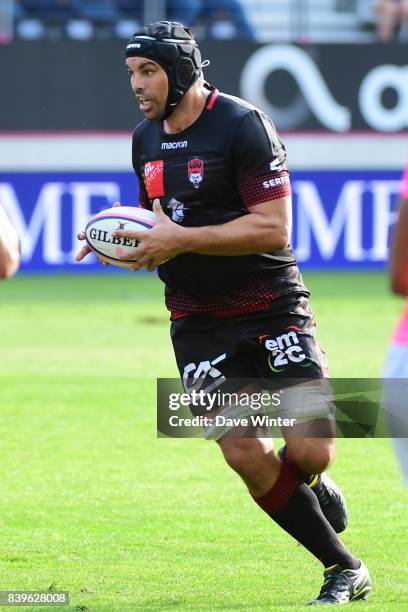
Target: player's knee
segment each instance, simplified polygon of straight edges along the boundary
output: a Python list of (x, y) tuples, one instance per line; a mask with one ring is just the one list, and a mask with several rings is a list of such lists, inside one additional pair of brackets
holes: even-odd
[(240, 474), (246, 473), (249, 465), (252, 453), (249, 448), (245, 445), (240, 444), (235, 441), (233, 443), (229, 443), (222, 446), (223, 455), (228, 465), (235, 471)]
[(230, 438), (222, 441), (220, 444), (224, 457), (228, 465), (241, 476), (248, 477), (258, 470), (261, 463), (265, 462), (265, 452), (259, 440), (251, 439)]
[(307, 469), (304, 471), (307, 473), (312, 473), (316, 474), (321, 473), (329, 468), (332, 463), (334, 459), (334, 455), (330, 448), (322, 448), (313, 452), (310, 456), (305, 458), (305, 464)]
[(300, 445), (298, 448), (290, 449), (290, 459), (305, 473), (312, 473), (314, 474), (323, 472), (333, 463), (335, 456), (335, 446), (329, 442), (318, 444), (317, 445), (315, 439), (313, 443)]

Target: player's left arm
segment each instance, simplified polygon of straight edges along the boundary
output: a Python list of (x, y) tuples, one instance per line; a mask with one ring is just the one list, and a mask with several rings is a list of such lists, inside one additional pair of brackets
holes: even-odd
[(250, 213), (225, 224), (199, 228), (192, 228), (185, 237), (184, 247), (187, 251), (210, 255), (223, 255), (227, 256), (244, 255), (285, 249), (290, 244), (291, 224), (291, 194), (289, 176), (286, 166), (286, 151), (270, 118), (254, 108), (244, 115), (237, 126), (231, 146), (231, 164), (234, 174), (236, 187), (243, 205)]
[(158, 217), (156, 225), (148, 231), (136, 231), (116, 230), (112, 235), (132, 237), (140, 241), (140, 245), (132, 252), (132, 258), (139, 258), (133, 267), (136, 271), (146, 266), (150, 271), (165, 261), (183, 253), (193, 253), (209, 255), (236, 256), (252, 254), (261, 252), (279, 250), (287, 247), (290, 241), (291, 221), (291, 198), (287, 196), (271, 201), (266, 201), (251, 207), (250, 213), (229, 222), (217, 225), (197, 227), (183, 227), (170, 220), (163, 210), (158, 199), (154, 201), (153, 210)]
[(17, 233), (3, 209), (0, 207), (0, 278), (7, 278), (13, 275), (18, 269), (20, 261), (20, 250), (19, 239)]
[(251, 207), (250, 214), (240, 217), (224, 224), (192, 228), (181, 228), (184, 234), (180, 234), (180, 246), (183, 252), (189, 252), (208, 255), (229, 256), (240, 256), (263, 252), (274, 251), (286, 248), (290, 242), (291, 224), (291, 199), (289, 195), (275, 200), (267, 201)]
[(397, 294), (404, 296), (408, 296), (408, 242), (407, 238), (408, 234), (408, 197), (401, 197), (399, 201), (399, 217), (395, 227), (391, 245), (390, 264), (390, 278), (392, 291)]

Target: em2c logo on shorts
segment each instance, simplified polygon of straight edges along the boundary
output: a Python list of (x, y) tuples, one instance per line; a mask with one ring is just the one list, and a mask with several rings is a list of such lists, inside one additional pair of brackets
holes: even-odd
[(259, 337), (259, 342), (264, 344), (266, 350), (270, 353), (268, 356), (268, 364), (271, 370), (276, 373), (281, 373), (291, 364), (299, 364), (303, 367), (309, 367), (313, 362), (308, 358), (299, 342), (298, 332), (303, 331), (299, 327), (292, 325), (285, 328), (285, 333), (274, 338), (269, 335), (263, 335)]
[(144, 180), (147, 192), (150, 199), (163, 197), (165, 195), (164, 190), (164, 160), (155, 160), (145, 163), (144, 168)]

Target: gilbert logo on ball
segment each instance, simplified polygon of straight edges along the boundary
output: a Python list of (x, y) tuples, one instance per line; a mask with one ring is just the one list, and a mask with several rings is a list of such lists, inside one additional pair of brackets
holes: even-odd
[[(111, 234), (116, 230), (135, 231), (147, 231), (155, 225), (157, 217), (154, 213), (148, 210), (136, 207), (128, 206), (122, 206), (104, 210), (93, 217), (88, 223), (85, 229), (86, 241), (94, 253), (102, 260), (106, 262), (117, 266), (130, 268), (136, 260), (131, 258), (132, 253), (139, 243), (135, 238), (121, 237), (116, 237)], [(125, 258), (128, 254), (129, 259)]]

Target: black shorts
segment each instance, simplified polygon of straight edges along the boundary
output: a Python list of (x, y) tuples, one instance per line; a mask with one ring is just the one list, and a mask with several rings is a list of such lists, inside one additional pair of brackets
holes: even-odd
[(200, 315), (186, 317), (173, 321), (171, 327), (171, 336), (178, 366), (186, 392), (193, 389), (209, 392), (230, 381), (258, 380), (264, 388), (273, 387), (275, 383), (279, 385), (286, 379), (319, 379), (327, 376), (326, 355), (317, 342), (315, 321), (307, 298), (301, 295), (278, 312), (269, 310), (231, 317), (215, 317)]

